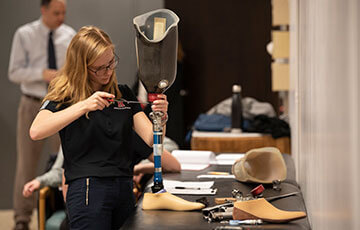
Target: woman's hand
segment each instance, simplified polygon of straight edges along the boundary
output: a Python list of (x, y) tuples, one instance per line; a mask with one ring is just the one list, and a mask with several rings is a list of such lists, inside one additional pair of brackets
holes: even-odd
[(33, 179), (33, 180), (25, 184), (23, 190), (23, 195), (24, 197), (28, 197), (32, 195), (34, 191), (40, 188), (40, 183), (37, 179)]
[(66, 204), (66, 199), (68, 188), (68, 184), (65, 184), (66, 178), (65, 180), (64, 171), (63, 169), (62, 174), (62, 192), (64, 201)]
[(158, 99), (153, 102), (151, 107), (152, 111), (160, 111), (164, 113), (165, 114), (167, 114), (168, 106), (167, 96), (164, 94), (158, 94)]
[[(139, 136), (150, 146), (154, 145), (153, 144), (153, 125), (144, 112), (139, 112), (134, 115), (134, 129)], [(168, 105), (167, 96), (163, 94), (158, 94), (158, 99), (153, 102), (151, 106), (152, 111), (156, 112), (160, 112), (164, 114), (159, 114), (161, 117), (161, 123), (163, 123), (159, 125), (163, 126), (163, 136), (165, 136), (166, 131), (165, 124), (167, 120), (168, 115), (167, 117)]]
[(110, 105), (108, 98), (114, 98), (114, 95), (106, 92), (102, 92), (98, 91), (100, 92), (96, 92), (88, 98), (75, 104), (74, 104), (67, 108), (57, 112), (52, 112), (46, 109), (40, 110), (38, 114), (34, 120), (31, 126), (29, 133), (32, 140), (41, 140), (45, 138), (55, 134), (75, 120), (91, 111), (101, 110)]
[(140, 174), (133, 175), (133, 182), (138, 185), (138, 183), (139, 185), (142, 178), (144, 175), (143, 173), (138, 173)]
[(87, 112), (99, 110), (102, 110), (110, 105), (110, 103), (107, 99), (112, 98), (116, 97), (112, 94), (106, 92), (98, 91), (91, 95), (90, 97), (83, 101), (83, 103)]

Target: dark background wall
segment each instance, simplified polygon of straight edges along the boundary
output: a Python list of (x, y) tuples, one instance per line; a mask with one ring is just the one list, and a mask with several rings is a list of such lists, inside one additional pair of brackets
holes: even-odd
[(179, 30), (179, 38), (182, 43), (185, 54), (183, 72), (184, 89), (188, 92), (185, 98), (185, 125), (189, 128), (199, 114), (205, 112), (219, 102), (231, 96), (232, 85), (236, 83), (241, 85), (243, 90), (243, 96), (249, 96), (261, 101), (270, 102), (276, 109), (278, 104), (277, 93), (271, 92), (271, 57), (266, 51), (266, 45), (271, 39), (271, 1), (249, 0), (235, 0), (215, 1), (199, 0), (195, 2), (191, 1), (181, 1), (165, 0), (165, 7), (174, 11), (180, 17)]

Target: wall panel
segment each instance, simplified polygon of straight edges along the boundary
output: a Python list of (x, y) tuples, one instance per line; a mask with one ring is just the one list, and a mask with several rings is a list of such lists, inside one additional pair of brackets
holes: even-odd
[(357, 193), (360, 179), (359, 158), (359, 121), (360, 115), (359, 110), (360, 96), (359, 91), (359, 42), (360, 38), (359, 21), (359, 1), (315, 0), (294, 1), (291, 4), (292, 13), (291, 26), (293, 34), (291, 38), (291, 70), (290, 115), (292, 130), (293, 155), (296, 161), (298, 180), (302, 188), (313, 229), (359, 229), (359, 210), (360, 200)]

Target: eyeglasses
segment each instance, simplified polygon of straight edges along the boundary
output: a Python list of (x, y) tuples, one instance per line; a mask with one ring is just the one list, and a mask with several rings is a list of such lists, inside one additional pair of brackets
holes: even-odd
[(99, 76), (105, 75), (109, 69), (110, 70), (112, 71), (117, 67), (119, 60), (119, 59), (117, 55), (115, 55), (113, 59), (109, 64), (108, 66), (98, 68), (97, 70), (92, 70), (91, 68), (87, 68), (91, 71), (96, 75)]

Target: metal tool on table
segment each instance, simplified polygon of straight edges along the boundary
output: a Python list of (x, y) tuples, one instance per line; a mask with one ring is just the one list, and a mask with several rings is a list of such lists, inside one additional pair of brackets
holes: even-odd
[(232, 219), (232, 213), (233, 203), (224, 203), (224, 204), (212, 206), (213, 207), (209, 207), (202, 209), (202, 212), (204, 219), (208, 221), (209, 223), (214, 221), (218, 221)]
[(274, 180), (272, 181), (273, 187), (273, 189), (276, 191), (281, 191), (281, 185), (282, 181), (280, 180)]
[(256, 224), (262, 224), (262, 220), (249, 220), (241, 222), (237, 221), (237, 224), (236, 223), (232, 221), (233, 217), (233, 203), (226, 203), (224, 204), (202, 209), (203, 217), (206, 221), (210, 223), (213, 222), (219, 222), (224, 223), (228, 221), (232, 223), (232, 225), (236, 225), (245, 224), (251, 225)]
[[(232, 192), (233, 197), (229, 197), (215, 198), (215, 203), (219, 205), (226, 203), (240, 201), (244, 201), (249, 200), (256, 199), (260, 197), (263, 197), (262, 190), (263, 192), (263, 187), (261, 187), (260, 185), (258, 186), (252, 190), (251, 194), (246, 195), (248, 196), (243, 196), (242, 192), (236, 189), (235, 188)], [(290, 192), (292, 193), (288, 193), (274, 196), (269, 197), (265, 197), (263, 198), (270, 202), (275, 200), (292, 196), (299, 194), (301, 192)]]
[(229, 225), (233, 226), (240, 225), (256, 225), (263, 224), (263, 221), (260, 219), (250, 219), (248, 220), (229, 220)]
[[(139, 78), (148, 93), (148, 100), (150, 103), (156, 100), (158, 94), (162, 94), (172, 85), (175, 80), (176, 75), (178, 36), (178, 27), (179, 17), (173, 12), (166, 9), (159, 9), (141, 15), (134, 18), (133, 22), (136, 33), (135, 43)], [(153, 124), (153, 132), (154, 144), (153, 142), (154, 164), (155, 168), (154, 173), (154, 184), (152, 187), (152, 192), (155, 193), (160, 191), (164, 188), (163, 184), (161, 168), (161, 157), (163, 150), (163, 128), (167, 121), (167, 114), (157, 111), (149, 113)]]
[[(260, 219), (252, 219), (248, 220), (235, 220), (223, 221), (219, 223), (228, 223), (229, 225), (222, 226), (218, 226), (214, 229), (217, 230), (232, 230), (245, 229), (242, 227), (238, 225), (259, 225), (263, 223), (264, 222)], [(247, 229), (249, 228), (244, 228)]]
[(244, 228), (240, 226), (216, 226), (218, 227), (214, 228), (214, 230), (241, 230)]

